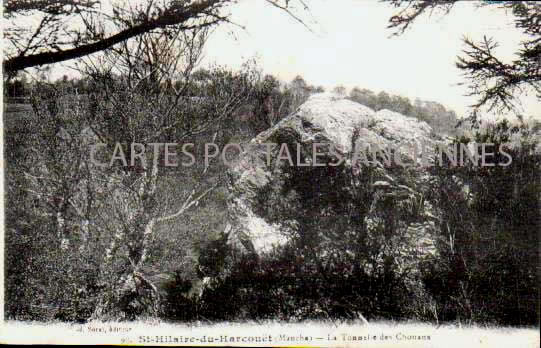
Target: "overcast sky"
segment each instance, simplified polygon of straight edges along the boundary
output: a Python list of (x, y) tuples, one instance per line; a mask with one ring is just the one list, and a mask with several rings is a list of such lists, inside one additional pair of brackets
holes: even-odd
[[(459, 70), (455, 67), (456, 57), (463, 47), (461, 39), (464, 35), (479, 40), (485, 35), (497, 38), (501, 45), (497, 52), (500, 57), (511, 58), (521, 38), (521, 33), (514, 28), (511, 17), (496, 7), (474, 8), (474, 2), (466, 1), (459, 3), (448, 16), (433, 15), (432, 20), (423, 17), (401, 36), (390, 38), (391, 31), (385, 28), (389, 17), (394, 11), (390, 6), (374, 0), (309, 0), (310, 12), (300, 12), (312, 32), (281, 11), (270, 7), (262, 1), (244, 0), (232, 10), (232, 20), (247, 29), (236, 29), (232, 26), (223, 26), (216, 30), (208, 42), (204, 63), (215, 62), (236, 68), (248, 59), (256, 57), (263, 71), (288, 81), (300, 74), (310, 83), (331, 88), (339, 84), (349, 88), (357, 86), (378, 92), (382, 90), (409, 97), (412, 101), (416, 98), (437, 101), (453, 109), (460, 115), (465, 114), (473, 100), (464, 96), (466, 88), (457, 84), (462, 80)], [(541, 119), (541, 102), (532, 94), (524, 99), (524, 113)]]

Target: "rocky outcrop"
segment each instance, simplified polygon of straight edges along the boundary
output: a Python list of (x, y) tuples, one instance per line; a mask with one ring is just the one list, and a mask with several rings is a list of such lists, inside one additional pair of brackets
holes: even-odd
[[(435, 253), (438, 213), (426, 197), (427, 183), (432, 179), (422, 164), (423, 159), (410, 152), (412, 145), (435, 144), (430, 126), (424, 122), (386, 110), (376, 112), (365, 106), (332, 94), (318, 94), (313, 96), (294, 113), (252, 140), (247, 148), (230, 170), (230, 194), (229, 209), (235, 227), (231, 239), (239, 248), (261, 255), (285, 244), (306, 224), (320, 228), (324, 240), (326, 227), (342, 208), (348, 201), (358, 210), (349, 221), (363, 222), (355, 225), (364, 227), (368, 235), (367, 244), (380, 249), (382, 258), (390, 255), (407, 267)], [(287, 144), (293, 165), (288, 160), (282, 144)], [(373, 159), (356, 156), (364, 150), (364, 154), (377, 154)], [(395, 149), (394, 152), (369, 152), (373, 149)], [(346, 230), (353, 225), (346, 223), (342, 228)], [(386, 153), (393, 159), (386, 163)], [(319, 155), (314, 157), (314, 144)], [(339, 166), (329, 166), (338, 162), (343, 159)], [(317, 200), (317, 207), (308, 206)], [(434, 160), (428, 157), (424, 162)], [(268, 144), (276, 144), (272, 148)]]

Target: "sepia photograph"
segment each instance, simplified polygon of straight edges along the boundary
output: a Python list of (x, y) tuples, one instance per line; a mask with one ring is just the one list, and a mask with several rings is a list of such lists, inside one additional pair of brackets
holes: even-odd
[(93, 344), (181, 346), (345, 347), (540, 347), (541, 123), (541, 1), (396, 0), (3, 0), (0, 192), (0, 280), (0, 344)]

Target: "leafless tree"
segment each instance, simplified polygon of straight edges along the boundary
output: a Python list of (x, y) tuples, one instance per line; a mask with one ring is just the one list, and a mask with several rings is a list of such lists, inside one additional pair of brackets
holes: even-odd
[[(188, 138), (218, 131), (221, 121), (232, 115), (250, 96), (256, 73), (248, 70), (236, 74), (220, 69), (213, 70), (204, 78), (196, 79), (194, 72), (200, 57), (207, 33), (206, 28), (184, 29), (175, 28), (144, 34), (132, 40), (127, 41), (107, 52), (96, 61), (89, 58), (86, 65), (88, 75), (93, 76), (102, 90), (97, 94), (99, 99), (99, 120), (95, 120), (94, 131), (109, 143), (141, 143), (145, 144), (174, 142), (180, 144)], [(155, 285), (147, 278), (142, 270), (148, 258), (150, 246), (158, 225), (174, 221), (193, 208), (216, 187), (217, 183), (204, 180), (205, 167), (199, 185), (184, 188), (184, 197), (171, 197), (166, 201), (162, 201), (167, 195), (160, 187), (160, 180), (168, 175), (163, 160), (163, 156), (152, 153), (137, 171), (132, 168), (121, 168), (123, 186), (112, 205), (117, 213), (109, 231), (113, 234), (102, 264), (103, 278), (110, 286), (96, 307), (95, 316), (101, 318), (115, 312), (124, 298), (142, 286), (149, 290), (153, 309), (159, 308), (159, 296)], [(120, 258), (130, 260), (119, 277), (111, 280), (108, 275)]]
[[(98, 295), (91, 300), (95, 318), (114, 319), (126, 317), (126, 308), (133, 300), (144, 304), (145, 315), (156, 315), (160, 305), (160, 296), (156, 284), (144, 273), (156, 231), (179, 221), (186, 212), (197, 207), (219, 183), (215, 177), (209, 179), (206, 168), (192, 168), (184, 172), (179, 168), (174, 170), (165, 166), (162, 146), (155, 154), (149, 143), (183, 143), (187, 138), (215, 136), (223, 121), (233, 114), (249, 97), (258, 73), (249, 66), (237, 73), (221, 68), (212, 68), (203, 73), (195, 73), (208, 32), (208, 27), (202, 26), (187, 29), (173, 26), (154, 30), (121, 42), (98, 55), (85, 57), (79, 66), (83, 75), (94, 86), (87, 95), (78, 95), (56, 88), (53, 94), (36, 93), (34, 103), (35, 120), (27, 125), (37, 133), (27, 141), (32, 155), (24, 165), (17, 165), (18, 175), (27, 178), (25, 189), (40, 205), (35, 214), (46, 214), (51, 220), (51, 231), (56, 231), (55, 244), (50, 247), (61, 260), (71, 256), (73, 264), (88, 264), (97, 276)], [(120, 161), (104, 167), (96, 166), (90, 159), (90, 146), (99, 143), (108, 144), (98, 155), (108, 163), (118, 143), (122, 143), (128, 163), (124, 166)], [(145, 161), (130, 163), (130, 147), (132, 143), (146, 144)], [(172, 190), (165, 186), (163, 182), (177, 182), (179, 187)], [(57, 294), (49, 293), (53, 303)], [(132, 11), (131, 16), (136, 16), (139, 11)]]
[[(26, 68), (65, 61), (90, 55), (110, 48), (135, 37), (161, 29), (172, 28), (183, 30), (211, 27), (220, 23), (229, 21), (229, 10), (238, 0), (147, 0), (135, 3), (127, 0), (23, 0), (9, 0), (4, 2), (4, 15), (6, 22), (4, 34), (8, 44), (5, 50), (4, 71), (9, 75)], [(262, 0), (286, 12), (298, 21), (303, 22), (295, 13), (297, 10), (293, 2), (282, 0)], [(302, 10), (307, 8), (303, 0), (296, 0)]]

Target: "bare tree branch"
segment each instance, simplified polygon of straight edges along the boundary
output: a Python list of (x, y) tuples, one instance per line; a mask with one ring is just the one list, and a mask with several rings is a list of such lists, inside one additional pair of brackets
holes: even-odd
[(189, 20), (198, 20), (207, 13), (215, 12), (231, 0), (202, 0), (194, 3), (189, 6), (172, 6), (155, 17), (151, 18), (145, 18), (137, 24), (124, 29), (110, 36), (94, 42), (77, 46), (70, 49), (54, 51), (51, 50), (41, 53), (29, 55), (19, 55), (9, 59), (4, 62), (4, 71), (9, 74), (26, 68), (31, 67), (60, 62), (89, 55), (109, 48), (117, 44), (139, 35), (150, 32), (155, 29), (177, 26), (187, 29), (215, 24), (218, 21), (211, 21), (210, 23), (203, 21), (197, 24), (189, 24)]
[[(227, 6), (238, 2), (234, 0), (201, 0), (179, 1), (168, 0), (159, 3), (153, 0), (140, 4), (126, 3), (122, 6), (112, 2), (112, 15), (99, 10), (100, 2), (89, 0), (18, 1), (12, 0), (5, 4), (4, 11), (11, 24), (7, 26), (5, 34), (15, 52), (4, 51), (8, 59), (3, 62), (3, 67), (6, 74), (11, 76), (16, 72), (26, 68), (61, 62), (86, 56), (111, 48), (134, 37), (160, 29), (175, 27), (186, 30), (208, 27), (224, 22), (233, 23), (220, 11)], [(264, 0), (272, 5), (284, 11), (301, 24), (310, 29), (289, 5), (289, 1), (273, 0)], [(28, 29), (24, 25), (21, 17), (34, 15), (38, 13), (44, 16), (41, 22), (28, 37)], [(105, 29), (114, 23), (120, 30), (107, 35)], [(303, 0), (298, 0), (305, 10), (309, 8)], [(78, 20), (82, 29), (78, 29), (73, 20)]]
[[(488, 1), (483, 1), (478, 4), (479, 7), (489, 6), (496, 6), (503, 10), (510, 11), (515, 18), (515, 26), (526, 34), (526, 38), (520, 43), (522, 47), (515, 52), (515, 60), (506, 63), (495, 56), (494, 51), (498, 46), (497, 42), (493, 39), (485, 37), (482, 42), (476, 43), (468, 38), (464, 38), (465, 48), (462, 55), (457, 58), (457, 67), (462, 70), (469, 89), (468, 96), (475, 96), (479, 98), (472, 106), (472, 119), (476, 118), (477, 112), (483, 107), (487, 107), (487, 111), (517, 111), (517, 107), (520, 103), (518, 97), (524, 92), (531, 88), (541, 99), (541, 3), (534, 1), (500, 1), (496, 3)], [(389, 19), (389, 28), (398, 30), (392, 35), (400, 35), (422, 14), (438, 9), (443, 10), (445, 15), (450, 12), (456, 0), (421, 1), (391, 0), (390, 3), (401, 10)]]

